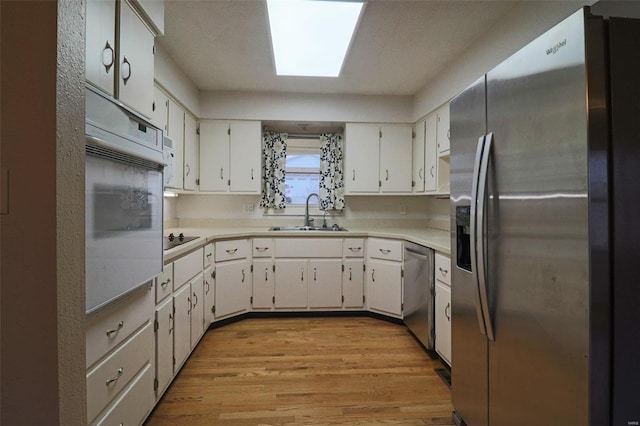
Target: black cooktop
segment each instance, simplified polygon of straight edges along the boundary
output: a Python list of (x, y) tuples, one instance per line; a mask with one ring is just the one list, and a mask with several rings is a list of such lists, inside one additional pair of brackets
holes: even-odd
[(194, 240), (200, 237), (195, 236), (185, 236), (181, 232), (177, 237), (172, 233), (163, 239), (163, 246), (164, 250), (168, 250), (176, 247), (180, 245)]

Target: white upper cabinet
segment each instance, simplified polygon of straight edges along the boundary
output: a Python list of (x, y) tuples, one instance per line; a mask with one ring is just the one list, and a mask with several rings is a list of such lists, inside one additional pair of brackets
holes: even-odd
[(154, 82), (154, 34), (127, 1), (120, 1), (120, 24), (118, 54), (119, 77), (117, 88), (117, 97), (123, 102), (146, 117), (151, 118), (153, 114)]
[(450, 121), (449, 102), (441, 107), (436, 111), (437, 121), (437, 135), (438, 153), (446, 155), (450, 150)]
[(411, 193), (411, 185), (412, 143), (412, 128), (409, 126), (383, 126), (380, 130), (380, 171), (381, 193)]
[(159, 87), (155, 86), (154, 87), (153, 114), (151, 122), (164, 132), (164, 136), (168, 136), (167, 132), (168, 122), (169, 98), (166, 93), (162, 91)]
[(345, 189), (346, 194), (361, 193), (379, 193), (379, 126), (370, 124), (359, 124), (347, 123), (345, 133), (345, 165), (344, 169)]
[(413, 141), (412, 158), (413, 162), (412, 169), (412, 184), (414, 193), (423, 193), (425, 189), (425, 121), (419, 121), (415, 127)]
[(116, 59), (115, 52), (115, 31), (116, 5), (115, 0), (89, 0), (86, 4), (86, 80), (93, 85), (110, 95), (114, 95), (114, 85), (115, 63)]
[(195, 118), (185, 111), (184, 118), (184, 190), (197, 190), (198, 176), (198, 146), (197, 123)]
[(411, 183), (412, 127), (407, 125), (390, 125), (382, 126), (374, 124), (361, 124), (347, 123), (345, 133), (346, 155), (345, 162), (345, 193), (350, 194), (387, 193), (411, 193)]
[(436, 132), (437, 126), (437, 119), (435, 114), (430, 114), (425, 121), (425, 148), (424, 152), (425, 176), (425, 192), (432, 192), (437, 190), (437, 167), (438, 163), (437, 158), (438, 157)]
[(182, 189), (184, 184), (183, 168), (184, 162), (184, 128), (185, 112), (176, 102), (169, 98), (168, 103), (168, 119), (167, 136), (173, 140), (174, 144), (175, 154), (174, 187), (178, 189)]
[(261, 189), (261, 122), (255, 121), (201, 120), (200, 125), (200, 191), (206, 191), (259, 194)]

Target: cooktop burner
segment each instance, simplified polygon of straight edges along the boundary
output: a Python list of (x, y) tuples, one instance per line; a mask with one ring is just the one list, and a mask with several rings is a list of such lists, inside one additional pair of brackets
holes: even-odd
[(168, 237), (164, 237), (163, 242), (164, 250), (172, 249), (180, 245), (194, 240), (200, 237), (195, 236), (185, 236), (182, 232), (176, 237), (172, 232)]

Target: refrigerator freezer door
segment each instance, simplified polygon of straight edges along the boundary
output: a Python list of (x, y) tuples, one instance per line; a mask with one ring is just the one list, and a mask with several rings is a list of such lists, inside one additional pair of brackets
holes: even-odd
[(588, 215), (588, 137), (585, 49), (584, 12), (580, 11), (535, 40), (487, 74), (487, 130), (494, 133), (492, 160), (490, 164), (487, 200), (487, 231), (489, 304), (495, 327), (495, 341), (489, 343), (489, 412), (492, 425), (552, 426), (589, 425), (589, 289), (590, 285)]
[(485, 79), (483, 76), (450, 103), (451, 135), (451, 209), (452, 233), (451, 247), (452, 263), (452, 366), (452, 399), (456, 414), (469, 425), (488, 426), (488, 349), (487, 338), (481, 331), (484, 326), (479, 304), (478, 289), (470, 259), (474, 255), (470, 239), (470, 208), (475, 157), (479, 138), (486, 133)]

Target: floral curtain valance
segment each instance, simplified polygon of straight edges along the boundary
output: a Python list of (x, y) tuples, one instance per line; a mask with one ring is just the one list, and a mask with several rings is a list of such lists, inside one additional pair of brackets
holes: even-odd
[(320, 210), (344, 210), (344, 185), (343, 162), (343, 141), (342, 134), (322, 134), (320, 138), (321, 148), (319, 190)]
[(281, 209), (285, 208), (285, 175), (286, 159), (287, 133), (265, 132), (263, 136), (263, 161), (262, 184), (262, 197), (260, 203), (261, 207), (277, 209)]

